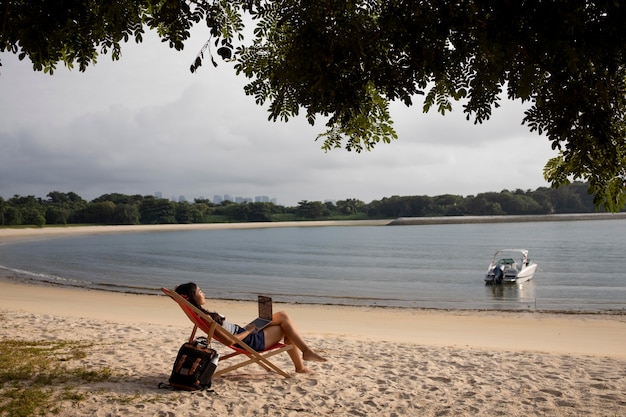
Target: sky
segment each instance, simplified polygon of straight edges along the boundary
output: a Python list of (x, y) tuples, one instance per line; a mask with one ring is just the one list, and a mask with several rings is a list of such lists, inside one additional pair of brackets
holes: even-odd
[(195, 30), (182, 52), (171, 49), (151, 34), (140, 44), (123, 44), (121, 61), (112, 61), (109, 55), (99, 56), (97, 64), (82, 72), (59, 65), (53, 76), (34, 71), (29, 60), (19, 61), (16, 55), (0, 52), (0, 195), (6, 200), (16, 195), (45, 198), (50, 191), (74, 192), (89, 201), (106, 193), (153, 195), (158, 191), (166, 198), (183, 196), (189, 201), (221, 195), (248, 198), (266, 196), (285, 206), (297, 206), (300, 201), (334, 201), (352, 198), (367, 202), (393, 196), (456, 194), (466, 196), (493, 191), (534, 189), (550, 185), (543, 179), (543, 168), (548, 159), (557, 155), (546, 138), (521, 125), (524, 107), (520, 102), (503, 101), (502, 108), (494, 109), (491, 119), (479, 126), (465, 119), (460, 102), (455, 104), (453, 112), (442, 116), (434, 111), (424, 114), (420, 97), (411, 108), (394, 102), (390, 110), (399, 139), (359, 154), (341, 149), (324, 152), (315, 137), (326, 130), (322, 118), (312, 127), (301, 116), (286, 123), (267, 121), (267, 107), (260, 106), (242, 91), (247, 79), (234, 73), (232, 66), (219, 60), (217, 69), (208, 62), (193, 75), (188, 68), (207, 39), (202, 30)]

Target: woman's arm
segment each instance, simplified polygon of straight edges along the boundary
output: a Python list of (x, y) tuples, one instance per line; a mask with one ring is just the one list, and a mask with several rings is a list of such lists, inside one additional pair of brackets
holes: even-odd
[(252, 323), (251, 323), (246, 326), (244, 331), (240, 333), (236, 334), (234, 334), (234, 337), (240, 341), (242, 341), (246, 337), (256, 331), (256, 326)]

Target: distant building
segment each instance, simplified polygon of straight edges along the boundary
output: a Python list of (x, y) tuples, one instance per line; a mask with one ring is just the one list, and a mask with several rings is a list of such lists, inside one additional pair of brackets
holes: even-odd
[(271, 199), (267, 196), (257, 196), (253, 198), (249, 197), (235, 196), (228, 194), (221, 195), (215, 194), (213, 197), (213, 203), (217, 205), (221, 204), (225, 201), (229, 201), (235, 203), (240, 204), (256, 202), (263, 202), (267, 203), (269, 202), (277, 204), (277, 199), (275, 198)]
[(162, 198), (162, 192), (158, 191), (154, 193), (155, 198), (160, 199)]

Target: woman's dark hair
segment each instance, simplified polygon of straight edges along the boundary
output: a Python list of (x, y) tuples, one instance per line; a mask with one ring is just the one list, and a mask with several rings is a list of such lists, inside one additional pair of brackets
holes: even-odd
[(190, 282), (183, 284), (179, 285), (175, 288), (175, 292), (187, 299), (190, 303), (211, 317), (215, 321), (220, 325), (223, 325), (224, 317), (217, 313), (205, 310), (202, 306), (198, 305), (195, 298), (195, 294), (198, 288), (197, 284)]

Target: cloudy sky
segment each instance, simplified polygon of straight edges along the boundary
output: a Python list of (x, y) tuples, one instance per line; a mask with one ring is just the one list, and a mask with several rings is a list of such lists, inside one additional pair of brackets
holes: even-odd
[(465, 196), (490, 191), (530, 189), (549, 185), (543, 180), (542, 169), (547, 160), (556, 155), (547, 139), (531, 132), (521, 124), (523, 109), (519, 102), (505, 102), (486, 124), (476, 126), (465, 120), (460, 104), (447, 116), (421, 113), (421, 99), (411, 109), (396, 103), (391, 108), (399, 140), (360, 154), (337, 149), (325, 154), (315, 137), (324, 131), (323, 123), (311, 127), (302, 119), (274, 123), (267, 120), (267, 111), (243, 93), (244, 78), (235, 76), (230, 65), (223, 63), (216, 69), (207, 62), (195, 75), (188, 68), (206, 39), (199, 33), (189, 39), (183, 52), (172, 50), (153, 36), (147, 36), (142, 45), (124, 44), (120, 61), (112, 62), (109, 56), (101, 56), (97, 65), (83, 73), (60, 66), (53, 76), (32, 70), (30, 62), (7, 53), (0, 54), (3, 65), (0, 69), (0, 195), (6, 199), (15, 195), (45, 197), (50, 191), (75, 192), (87, 200), (109, 193), (152, 195), (157, 191), (167, 198), (183, 195), (189, 200), (226, 194), (243, 197), (268, 196), (287, 206), (295, 206), (300, 200), (321, 201), (354, 198), (368, 202), (390, 196), (456, 194)]

